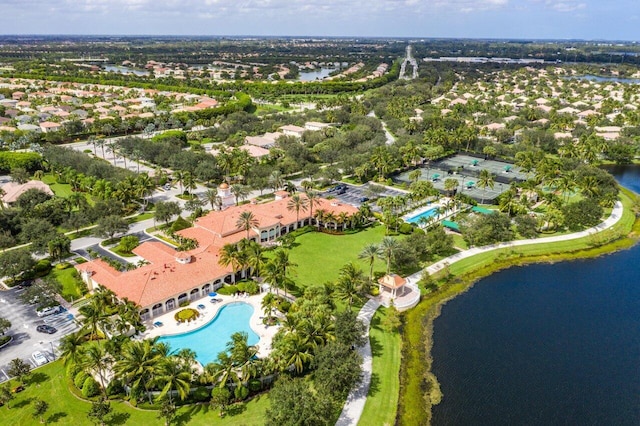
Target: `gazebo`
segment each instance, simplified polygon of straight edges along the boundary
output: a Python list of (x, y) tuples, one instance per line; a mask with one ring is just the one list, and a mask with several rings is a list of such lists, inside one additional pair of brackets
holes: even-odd
[(378, 280), (379, 286), (379, 290), (381, 294), (385, 289), (391, 293), (391, 298), (394, 299), (397, 297), (397, 290), (401, 289), (401, 295), (402, 295), (404, 287), (407, 281), (402, 277), (396, 274), (386, 274)]

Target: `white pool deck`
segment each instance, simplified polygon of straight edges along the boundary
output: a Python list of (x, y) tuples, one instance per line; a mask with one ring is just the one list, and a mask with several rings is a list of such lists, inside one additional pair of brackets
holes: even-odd
[[(138, 338), (143, 339), (164, 336), (182, 334), (197, 330), (208, 324), (216, 315), (222, 307), (231, 304), (240, 302), (249, 304), (255, 309), (250, 319), (250, 328), (259, 336), (258, 349), (258, 357), (266, 357), (271, 351), (271, 346), (273, 338), (278, 330), (279, 326), (268, 326), (263, 323), (264, 314), (261, 307), (262, 299), (267, 293), (246, 297), (239, 297), (218, 295), (214, 298), (222, 300), (217, 303), (210, 303), (211, 297), (202, 298), (192, 302), (186, 307), (198, 310), (201, 313), (198, 319), (190, 323), (179, 323), (174, 319), (174, 315), (185, 307), (179, 308), (153, 318), (145, 323), (147, 330)], [(162, 322), (162, 326), (156, 327), (152, 324), (156, 322)], [(202, 310), (197, 307), (201, 304), (206, 307)]]

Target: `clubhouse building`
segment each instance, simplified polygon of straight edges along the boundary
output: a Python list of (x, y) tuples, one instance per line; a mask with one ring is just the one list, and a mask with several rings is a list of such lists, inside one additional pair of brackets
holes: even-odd
[[(91, 291), (102, 286), (114, 292), (118, 298), (130, 300), (138, 305), (143, 319), (147, 320), (177, 308), (184, 302), (191, 302), (206, 296), (226, 283), (231, 284), (238, 278), (230, 266), (224, 266), (219, 263), (221, 248), (227, 244), (235, 244), (247, 237), (263, 245), (274, 245), (277, 238), (303, 226), (312, 224), (339, 231), (350, 226), (349, 218), (358, 212), (358, 208), (322, 198), (314, 200), (313, 212), (317, 219), (310, 217), (310, 210), (296, 212), (288, 208), (288, 193), (277, 193), (275, 201), (262, 204), (248, 204), (211, 212), (195, 221), (193, 227), (177, 232), (181, 236), (197, 240), (198, 248), (187, 251), (179, 251), (164, 242), (156, 241), (144, 242), (132, 251), (148, 263), (131, 271), (118, 271), (100, 258), (75, 266)], [(241, 212), (252, 212), (257, 222), (248, 232), (237, 225)], [(238, 274), (244, 276), (245, 270)]]

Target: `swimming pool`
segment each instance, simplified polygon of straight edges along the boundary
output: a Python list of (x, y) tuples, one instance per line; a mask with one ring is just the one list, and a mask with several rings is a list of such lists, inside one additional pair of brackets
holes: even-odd
[(437, 213), (438, 207), (435, 207), (419, 214), (406, 219), (406, 222), (411, 223), (419, 223), (421, 218), (429, 218), (435, 216)]
[(248, 344), (255, 345), (260, 341), (259, 336), (251, 329), (249, 321), (255, 309), (251, 305), (241, 302), (236, 302), (222, 307), (210, 322), (198, 329), (185, 333), (160, 337), (157, 341), (169, 344), (173, 352), (185, 348), (191, 349), (196, 352), (196, 358), (203, 366), (216, 360), (218, 353), (226, 350), (226, 345), (231, 339), (232, 333), (243, 331), (248, 334)]

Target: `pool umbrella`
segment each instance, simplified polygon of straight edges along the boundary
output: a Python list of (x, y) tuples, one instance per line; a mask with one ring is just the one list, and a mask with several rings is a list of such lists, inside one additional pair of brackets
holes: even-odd
[(211, 297), (216, 297), (218, 294), (215, 292), (210, 292), (208, 296)]

